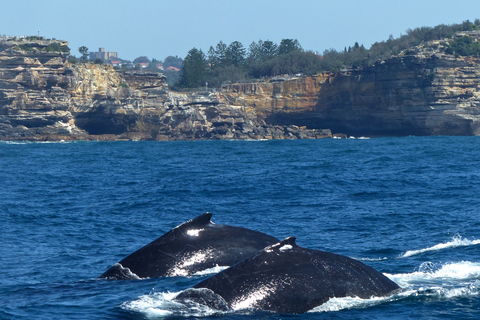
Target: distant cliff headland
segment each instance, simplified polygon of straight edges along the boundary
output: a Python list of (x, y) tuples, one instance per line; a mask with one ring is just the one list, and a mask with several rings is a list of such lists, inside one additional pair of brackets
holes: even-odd
[(355, 136), (456, 135), (480, 135), (480, 67), (479, 62), (480, 30), (457, 32), (449, 38), (426, 41), (370, 63), (312, 75), (278, 76), (242, 83), (224, 84), (220, 90), (212, 91), (183, 92), (170, 90), (165, 76), (157, 72), (133, 70), (119, 71), (108, 65), (85, 63), (71, 64), (68, 60), (69, 49), (67, 41), (8, 37), (0, 38), (0, 140), (56, 141), (61, 140), (190, 140), (213, 139), (295, 139)]

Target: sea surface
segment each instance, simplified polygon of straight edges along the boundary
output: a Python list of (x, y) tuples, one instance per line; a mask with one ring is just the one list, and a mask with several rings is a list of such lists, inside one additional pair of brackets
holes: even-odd
[[(107, 142), (31, 143), (0, 142), (0, 319), (359, 319), (480, 319), (480, 137), (405, 137), (399, 138), (299, 140), (291, 141)], [(103, 280), (96, 278), (113, 264), (178, 225), (208, 211), (212, 212), (215, 223), (239, 226), (267, 233), (281, 239), (295, 235), (299, 246), (333, 252), (355, 258), (385, 274), (402, 287), (403, 291), (390, 297), (369, 299), (345, 298), (334, 299), (306, 314), (293, 315), (241, 310), (223, 313), (207, 308), (181, 309), (171, 301), (174, 295), (205, 278), (210, 274), (185, 277), (116, 281)]]

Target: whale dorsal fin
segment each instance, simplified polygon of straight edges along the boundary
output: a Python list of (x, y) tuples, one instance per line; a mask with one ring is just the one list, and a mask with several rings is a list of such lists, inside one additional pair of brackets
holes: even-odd
[(299, 246), (296, 245), (296, 237), (288, 237), (278, 243), (272, 245), (265, 248), (264, 251), (269, 252), (277, 251), (278, 250), (283, 251), (292, 249)]
[(208, 212), (207, 212), (203, 214), (202, 214), (195, 218), (185, 223), (185, 225), (192, 226), (202, 226), (211, 222), (212, 213)]
[(296, 237), (288, 237), (286, 238), (280, 242), (280, 245), (287, 245), (296, 246)]

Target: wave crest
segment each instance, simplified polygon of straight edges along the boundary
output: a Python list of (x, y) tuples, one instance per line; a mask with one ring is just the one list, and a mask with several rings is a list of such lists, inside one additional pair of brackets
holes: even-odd
[(405, 258), (417, 255), (425, 252), (432, 251), (436, 251), (451, 248), (471, 246), (480, 244), (480, 240), (470, 240), (463, 238), (460, 236), (454, 236), (451, 241), (445, 243), (441, 243), (434, 246), (422, 249), (416, 250), (410, 250), (399, 256), (399, 258)]

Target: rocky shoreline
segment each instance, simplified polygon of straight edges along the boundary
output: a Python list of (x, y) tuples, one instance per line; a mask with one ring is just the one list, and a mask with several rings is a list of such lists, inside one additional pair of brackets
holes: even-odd
[[(226, 85), (218, 92), (175, 92), (169, 89), (165, 77), (161, 73), (132, 71), (119, 73), (110, 66), (91, 64), (69, 64), (64, 51), (53, 52), (47, 48), (65, 48), (68, 42), (56, 40), (44, 40), (5, 39), (0, 41), (0, 140), (58, 141), (63, 140), (154, 140), (158, 141), (177, 140), (233, 139), (237, 140), (264, 139), (312, 139), (354, 136), (451, 135), (480, 135), (480, 58), (445, 54), (446, 40), (436, 41), (419, 46), (363, 69), (345, 70), (335, 73), (324, 73), (308, 77), (291, 77), (280, 80)], [(456, 36), (471, 36), (480, 42), (480, 33), (464, 33)]]

